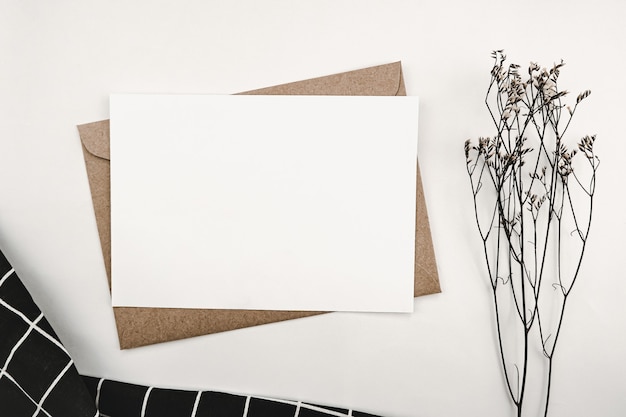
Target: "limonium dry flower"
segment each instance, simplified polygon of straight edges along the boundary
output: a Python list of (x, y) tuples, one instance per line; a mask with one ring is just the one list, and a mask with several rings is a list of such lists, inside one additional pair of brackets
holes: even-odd
[[(595, 135), (583, 135), (573, 147), (569, 143), (570, 126), (579, 106), (591, 94), (588, 90), (580, 93), (572, 104), (565, 103), (570, 93), (559, 88), (559, 76), (564, 65), (562, 61), (547, 69), (532, 61), (526, 70), (515, 64), (507, 64), (505, 54), (500, 50), (492, 53), (494, 61), (485, 101), (494, 127), (493, 135), (465, 141), (464, 149), (476, 220), (492, 296), (499, 357), (507, 391), (518, 417), (527, 409), (525, 400), (529, 389), (541, 390), (539, 410), (547, 417), (552, 390), (554, 358), (560, 338), (567, 304), (575, 284), (579, 277), (590, 231), (599, 160), (594, 151)], [(525, 412), (529, 415), (538, 415), (536, 408)]]

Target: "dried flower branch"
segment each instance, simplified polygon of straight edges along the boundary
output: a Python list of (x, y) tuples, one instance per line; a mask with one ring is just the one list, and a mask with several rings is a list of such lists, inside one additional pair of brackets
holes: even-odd
[[(526, 75), (521, 74), (519, 65), (506, 63), (506, 55), (501, 50), (493, 52), (494, 63), (485, 102), (495, 128), (494, 136), (465, 141), (464, 149), (474, 204), (475, 215), (493, 296), (497, 340), (506, 387), (518, 417), (522, 416), (529, 372), (529, 353), (534, 341), (544, 355), (546, 385), (543, 408), (544, 417), (548, 414), (552, 384), (554, 356), (561, 332), (566, 305), (574, 285), (578, 278), (590, 231), (599, 158), (594, 153), (595, 136), (584, 136), (573, 150), (566, 145), (565, 137), (579, 104), (590, 95), (589, 89), (579, 94), (573, 107), (564, 104), (568, 91), (558, 89), (559, 75), (564, 65), (562, 61), (548, 69), (531, 62)], [(511, 314), (514, 318), (513, 326), (504, 320)]]

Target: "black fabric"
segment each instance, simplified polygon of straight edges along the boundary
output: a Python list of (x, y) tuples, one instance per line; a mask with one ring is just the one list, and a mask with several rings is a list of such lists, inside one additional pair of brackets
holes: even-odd
[(164, 389), (149, 387), (87, 376), (82, 376), (89, 391), (103, 417), (327, 417), (331, 416), (340, 417), (378, 417), (373, 415), (350, 410), (323, 406), (295, 401), (265, 398), (209, 391), (195, 391)]
[(198, 416), (224, 417), (237, 416), (243, 415), (246, 403), (246, 398), (242, 396), (234, 395), (221, 392), (205, 392), (200, 400), (198, 410)]
[(333, 408), (329, 407), (325, 408), (325, 411), (321, 411), (317, 409), (314, 405), (310, 405), (309, 404), (310, 408), (305, 407), (301, 408), (298, 417), (321, 417), (328, 416), (328, 411), (333, 411), (341, 415), (348, 415), (349, 410), (345, 409)]
[(0, 252), (0, 416), (22, 417), (20, 416), (47, 417), (65, 416), (70, 417), (97, 416), (97, 411), (69, 355), (5, 257)]
[(279, 403), (270, 400), (252, 398), (249, 405), (249, 415), (263, 417), (261, 416), (291, 417), (296, 415), (296, 406), (291, 404)]
[(220, 392), (175, 390), (137, 385), (88, 376), (79, 375), (71, 358), (7, 260), (0, 251), (0, 417), (329, 417), (377, 417), (372, 415), (349, 410), (285, 400), (254, 397)]

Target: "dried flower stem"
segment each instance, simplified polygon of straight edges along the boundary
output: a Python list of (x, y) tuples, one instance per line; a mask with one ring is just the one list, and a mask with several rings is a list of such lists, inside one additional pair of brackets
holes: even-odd
[[(534, 334), (538, 333), (539, 346), (547, 362), (544, 416), (548, 414), (552, 384), (554, 356), (561, 331), (567, 302), (579, 274), (590, 230), (597, 172), (599, 161), (594, 152), (595, 136), (585, 136), (579, 141), (577, 149), (569, 150), (564, 139), (578, 106), (591, 93), (587, 90), (579, 95), (573, 108), (562, 102), (568, 92), (559, 90), (558, 80), (563, 61), (548, 70), (532, 62), (525, 77), (520, 74), (520, 66), (513, 64), (505, 65), (506, 57), (502, 51), (495, 51), (491, 78), (485, 101), (496, 130), (494, 137), (480, 137), (476, 144), (469, 140), (465, 143), (466, 165), (472, 191), (476, 222), (481, 240), (492, 291), (498, 345), (507, 391), (516, 409), (517, 417), (522, 416), (529, 372), (529, 354)], [(511, 327), (504, 319), (511, 311), (516, 320)], [(543, 290), (548, 280), (553, 290), (551, 294)], [(521, 341), (516, 346), (508, 337)], [(514, 365), (515, 375), (511, 373), (510, 362)]]

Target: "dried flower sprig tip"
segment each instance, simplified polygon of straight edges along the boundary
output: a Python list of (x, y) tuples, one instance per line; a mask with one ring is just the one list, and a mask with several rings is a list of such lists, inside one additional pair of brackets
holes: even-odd
[(588, 136), (583, 137), (578, 145), (578, 147), (581, 151), (585, 153), (588, 158), (591, 158), (593, 155), (593, 147), (595, 142), (596, 136), (597, 135), (590, 135), (592, 136), (586, 135)]
[[(573, 106), (565, 103), (569, 91), (559, 88), (559, 77), (565, 64), (561, 61), (547, 68), (532, 61), (524, 73), (517, 64), (507, 64), (503, 49), (492, 52), (494, 62), (485, 101), (495, 129), (492, 136), (465, 141), (464, 150), (474, 203), (475, 215), (493, 296), (499, 351), (506, 386), (518, 416), (522, 416), (530, 360), (531, 336), (538, 334), (537, 346), (546, 358), (547, 376), (543, 416), (548, 414), (552, 377), (552, 365), (568, 298), (578, 277), (590, 230), (596, 177), (599, 161), (594, 151), (595, 135), (584, 135), (573, 150), (567, 146), (567, 133), (579, 104), (590, 95), (589, 89), (579, 93)], [(502, 341), (507, 336), (523, 342), (516, 347)], [(517, 326), (503, 324), (506, 317), (517, 317)], [(542, 295), (545, 287), (561, 290)], [(514, 354), (523, 351), (522, 360)], [(566, 239), (572, 239), (573, 245), (567, 244)], [(548, 312), (557, 311), (556, 318)], [(583, 169), (585, 161), (590, 169)], [(530, 332), (534, 326), (539, 332)], [(509, 306), (513, 312), (504, 311)], [(583, 198), (575, 198), (579, 192)]]
[(586, 98), (591, 94), (591, 91), (589, 90), (585, 90), (585, 91), (579, 94), (576, 101), (577, 105), (579, 103)]

